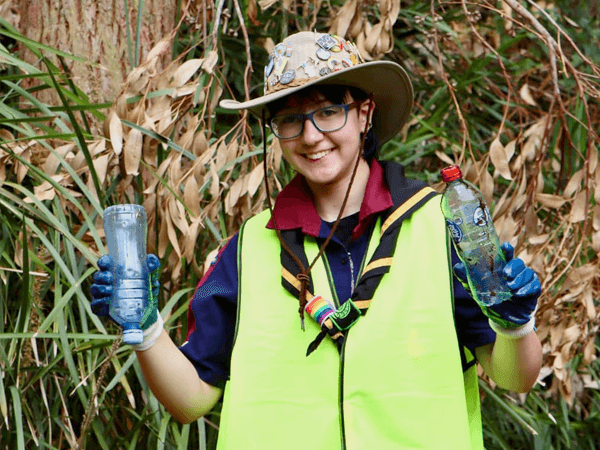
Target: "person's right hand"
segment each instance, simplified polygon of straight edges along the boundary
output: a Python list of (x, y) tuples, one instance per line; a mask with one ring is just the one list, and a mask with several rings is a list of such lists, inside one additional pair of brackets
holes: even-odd
[[(113, 293), (114, 276), (111, 271), (112, 264), (112, 260), (109, 255), (103, 255), (97, 262), (99, 269), (93, 276), (93, 283), (90, 288), (90, 293), (92, 297), (91, 306), (92, 312), (100, 317), (108, 317), (120, 326), (123, 326), (116, 319), (110, 316), (110, 300)], [(152, 327), (162, 330), (162, 321), (158, 312), (158, 296), (160, 287), (159, 276), (160, 262), (157, 256), (153, 254), (147, 254), (147, 261), (150, 286), (148, 304), (144, 311), (140, 326), (144, 333), (144, 342), (133, 348), (147, 349), (146, 345), (154, 343), (147, 341), (147, 331)], [(160, 321), (160, 325), (156, 324)]]
[(100, 317), (104, 317), (109, 316), (109, 305), (110, 299), (113, 293), (113, 286), (114, 278), (110, 269), (112, 264), (112, 261), (109, 255), (103, 255), (97, 262), (99, 269), (93, 276), (93, 283), (90, 288), (90, 292), (92, 297), (91, 306), (92, 312)]

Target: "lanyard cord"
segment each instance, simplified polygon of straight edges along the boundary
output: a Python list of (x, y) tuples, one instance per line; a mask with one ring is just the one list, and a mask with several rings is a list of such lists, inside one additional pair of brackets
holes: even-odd
[(266, 190), (267, 202), (274, 225), (275, 231), (282, 247), (293, 259), (300, 269), (300, 273), (296, 277), (300, 283), (299, 296), (299, 313), (301, 320), (301, 327), (304, 332), (304, 311), (305, 307), (308, 302), (306, 293), (310, 277), (310, 272), (315, 264), (321, 256), (332, 238), (338, 226), (351, 191), (353, 183), (360, 161), (364, 154), (364, 149), (366, 137), (370, 125), (371, 113), (373, 109), (372, 95), (369, 95), (369, 109), (367, 115), (367, 120), (361, 138), (360, 147), (347, 190), (341, 207), (336, 220), (333, 225), (330, 232), (325, 241), (321, 246), (317, 255), (309, 266), (306, 268), (300, 259), (289, 247), (285, 242), (276, 223), (273, 213), (273, 208), (268, 180), (267, 163), (266, 130), (265, 109), (262, 109), (263, 156), (264, 179)]

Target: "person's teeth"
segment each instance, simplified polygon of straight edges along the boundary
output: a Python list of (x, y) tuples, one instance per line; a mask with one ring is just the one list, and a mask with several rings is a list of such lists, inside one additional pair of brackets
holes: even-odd
[(315, 160), (319, 159), (323, 157), (330, 152), (328, 151), (330, 150), (326, 150), (324, 151), (312, 154), (307, 154), (306, 156), (308, 159)]

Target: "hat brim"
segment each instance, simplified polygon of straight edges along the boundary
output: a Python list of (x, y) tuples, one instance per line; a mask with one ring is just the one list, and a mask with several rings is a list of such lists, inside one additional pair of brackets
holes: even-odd
[(364, 63), (311, 80), (300, 86), (291, 87), (274, 92), (246, 102), (240, 102), (229, 99), (221, 100), (219, 104), (223, 109), (234, 110), (248, 109), (259, 115), (264, 108), (270, 103), (310, 87), (326, 85), (344, 85), (358, 88), (369, 94), (372, 94), (375, 105), (375, 111), (373, 117), (373, 131), (378, 140), (382, 144), (397, 135), (409, 118), (413, 104), (413, 89), (409, 77), (402, 67), (396, 63), (388, 61), (377, 61)]

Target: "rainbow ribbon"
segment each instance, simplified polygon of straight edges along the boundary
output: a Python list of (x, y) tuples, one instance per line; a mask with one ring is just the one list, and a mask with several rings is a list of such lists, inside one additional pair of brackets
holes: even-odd
[(335, 313), (336, 309), (332, 302), (326, 299), (319, 295), (314, 297), (307, 303), (305, 307), (305, 311), (321, 326), (331, 315)]

